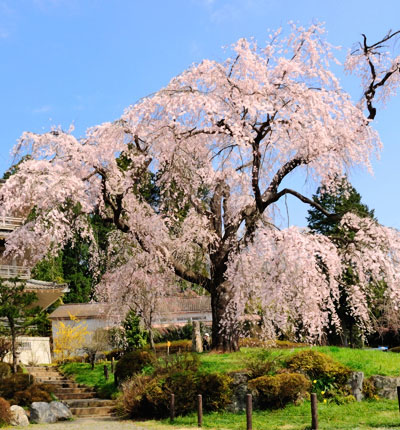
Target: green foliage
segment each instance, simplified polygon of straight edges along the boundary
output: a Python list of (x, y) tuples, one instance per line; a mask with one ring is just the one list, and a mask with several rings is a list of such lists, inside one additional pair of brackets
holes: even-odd
[(363, 381), (362, 389), (362, 393), (365, 399), (377, 399), (377, 390), (376, 388), (372, 377), (368, 377), (370, 378), (365, 378)]
[(211, 411), (223, 410), (231, 403), (232, 393), (232, 379), (229, 375), (218, 373), (209, 373), (207, 374), (200, 374), (197, 383), (197, 388), (198, 394), (202, 394), (203, 400), (204, 410)]
[(338, 387), (344, 385), (347, 381), (350, 374), (350, 369), (336, 361), (327, 355), (313, 350), (303, 350), (289, 357), (286, 361), (287, 368), (293, 371), (297, 371), (305, 374), (313, 381), (315, 381), (315, 389), (323, 391), (333, 386)]
[(203, 374), (198, 372), (199, 362), (197, 356), (192, 354), (185, 354), (174, 356), (170, 356), (155, 363), (152, 375), (139, 374), (122, 384), (122, 408), (127, 415), (133, 418), (149, 418), (154, 417), (159, 418), (168, 415), (169, 411), (170, 394), (175, 394), (176, 413), (181, 416), (195, 410), (198, 393), (203, 395), (203, 405), (205, 410), (217, 410), (225, 408), (230, 401), (232, 392), (230, 386), (232, 381), (229, 376), (221, 374)]
[(11, 414), (10, 405), (8, 401), (1, 397), (0, 398), (0, 426), (2, 427), (10, 424), (11, 418)]
[(33, 292), (25, 292), (25, 283), (17, 279), (12, 279), (5, 282), (0, 279), (0, 318), (5, 318), (8, 323), (9, 334), (12, 340), (13, 366), (14, 372), (16, 372), (17, 363), (16, 360), (16, 352), (17, 347), (16, 340), (17, 336), (26, 333), (28, 327), (35, 323), (36, 317), (40, 312), (40, 307), (33, 307), (33, 303), (37, 300), (37, 295)]
[(161, 343), (169, 341), (186, 340), (192, 340), (193, 325), (191, 323), (187, 323), (182, 327), (172, 326), (164, 328), (160, 331), (155, 331), (154, 336), (154, 342)]
[(298, 373), (283, 373), (272, 376), (263, 376), (249, 381), (249, 389), (256, 390), (259, 395), (259, 404), (261, 408), (283, 408), (287, 403), (298, 401), (307, 398), (311, 385), (310, 380), (302, 374)]
[(190, 372), (195, 373), (199, 370), (200, 364), (199, 356), (197, 354), (187, 353), (181, 354), (175, 354), (163, 357), (154, 363), (153, 368), (153, 374), (160, 375), (169, 375), (175, 372)]
[[(72, 379), (79, 384), (82, 384), (89, 387), (93, 387), (96, 391), (98, 397), (109, 399), (117, 395), (117, 388), (114, 381), (114, 376), (110, 370), (110, 363), (103, 362), (101, 363), (96, 363), (93, 371), (89, 363), (80, 363), (74, 362), (72, 363), (67, 363), (60, 366), (60, 369), (62, 373)], [(104, 375), (104, 367), (105, 363), (109, 369), (109, 378), (106, 382)]]
[(138, 350), (136, 351), (129, 352), (122, 356), (120, 360), (117, 362), (114, 376), (116, 381), (120, 383), (127, 379), (135, 374), (140, 373), (145, 366), (153, 365), (155, 361), (155, 357), (153, 353), (148, 351), (142, 351)]
[(32, 270), (32, 275), (34, 279), (50, 282), (62, 283), (64, 282), (62, 262), (63, 255), (60, 251), (57, 256), (52, 256), (50, 255), (45, 258), (37, 263)]
[(335, 235), (344, 235), (340, 227), (340, 217), (346, 213), (351, 212), (362, 218), (369, 217), (375, 219), (374, 214), (374, 210), (370, 210), (367, 205), (361, 203), (361, 196), (351, 184), (344, 178), (341, 186), (335, 194), (331, 194), (323, 188), (318, 188), (317, 194), (313, 196), (313, 200), (320, 205), (330, 213), (339, 215), (336, 217), (328, 217), (320, 211), (313, 207), (308, 210), (308, 215), (307, 219), (309, 228), (313, 231), (321, 234), (330, 236)]
[[(397, 400), (383, 400), (376, 401), (351, 402), (339, 405), (334, 402), (318, 404), (319, 430), (350, 430), (397, 429), (399, 425), (399, 413)], [(310, 429), (310, 402), (304, 402), (299, 405), (289, 403), (284, 409), (266, 410), (253, 410), (253, 429), (284, 430), (303, 430)], [(246, 429), (246, 412), (239, 413), (219, 412), (204, 414), (203, 423), (203, 429), (224, 430), (228, 429), (237, 430)], [(146, 422), (146, 428), (159, 430), (193, 428), (197, 427), (197, 414), (194, 412), (188, 415), (176, 417), (172, 426), (167, 417), (162, 422), (156, 421)]]
[(167, 395), (163, 390), (158, 380), (149, 376), (139, 374), (122, 384), (122, 395), (120, 399), (120, 405), (121, 413), (132, 418), (145, 418), (154, 417), (156, 418), (166, 416), (168, 412), (167, 403)]
[(124, 334), (126, 345), (126, 349), (129, 351), (142, 348), (147, 344), (148, 332), (142, 328), (140, 317), (132, 310), (130, 310), (124, 320), (122, 324), (124, 330)]
[(267, 350), (263, 349), (258, 351), (245, 359), (244, 363), (250, 378), (254, 379), (262, 376), (274, 374), (278, 369), (281, 365), (282, 357), (278, 355), (273, 354), (271, 350)]
[[(375, 219), (374, 214), (374, 210), (370, 210), (367, 205), (361, 203), (361, 196), (349, 182), (344, 178), (340, 187), (334, 195), (323, 188), (319, 188), (316, 195), (313, 196), (313, 200), (329, 212), (337, 215), (328, 217), (316, 208), (310, 208), (307, 216), (308, 226), (311, 231), (328, 236), (335, 243), (338, 248), (344, 249), (354, 237), (355, 232), (346, 231), (341, 227), (340, 222), (342, 216), (348, 212), (351, 212), (362, 218), (370, 218)], [(335, 301), (336, 311), (341, 322), (342, 331), (339, 335), (333, 327), (328, 334), (329, 343), (349, 344), (354, 347), (362, 347), (362, 337), (357, 326), (357, 320), (351, 314), (348, 299), (347, 289), (340, 285), (340, 299)], [(357, 283), (357, 278), (352, 268), (349, 265), (343, 273), (343, 281), (344, 285), (353, 285)]]
[[(172, 341), (170, 342), (169, 351), (170, 354), (174, 354), (184, 352), (190, 352), (192, 347), (192, 341), (190, 340), (178, 340), (176, 341)], [(159, 355), (166, 355), (168, 350), (168, 343), (166, 342), (161, 342), (163, 343), (159, 343), (155, 344), (155, 350), (158, 356)]]

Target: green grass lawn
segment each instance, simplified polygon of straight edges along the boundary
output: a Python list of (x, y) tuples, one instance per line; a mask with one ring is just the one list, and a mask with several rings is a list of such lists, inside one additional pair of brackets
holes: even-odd
[[(358, 349), (344, 348), (332, 346), (324, 347), (312, 347), (312, 349), (325, 353), (355, 371), (363, 371), (366, 377), (373, 375), (396, 376), (400, 376), (400, 354), (369, 349)], [(204, 354), (200, 354), (201, 365), (202, 369), (207, 372), (229, 372), (243, 369), (246, 367), (245, 360), (261, 350), (258, 348), (241, 348), (239, 352), (218, 354), (214, 353)], [(283, 358), (299, 350), (299, 348), (294, 349), (271, 349), (271, 357), (280, 356)]]
[[(382, 400), (378, 401), (371, 401), (357, 402), (344, 405), (328, 404), (320, 404), (318, 409), (320, 430), (337, 430), (400, 429), (400, 417), (397, 401)], [(306, 402), (299, 406), (292, 405), (280, 410), (270, 411), (253, 411), (253, 430), (302, 430), (309, 429), (311, 424), (310, 403)], [(204, 415), (203, 428), (242, 430), (246, 428), (246, 418), (245, 413), (236, 414), (230, 413), (213, 413)], [(184, 417), (177, 417), (172, 425), (169, 420), (157, 421), (147, 421), (136, 424), (151, 429), (193, 428), (197, 427), (197, 417), (194, 413)]]
[[(102, 362), (95, 364), (95, 369), (91, 371), (91, 367), (89, 363), (68, 363), (60, 366), (60, 370), (67, 376), (75, 380), (77, 383), (85, 385), (89, 387), (94, 387), (101, 398), (111, 398), (117, 391), (114, 382), (114, 376), (110, 370), (110, 362)], [(104, 375), (104, 367), (105, 363), (108, 367), (109, 371), (109, 378), (106, 382)]]

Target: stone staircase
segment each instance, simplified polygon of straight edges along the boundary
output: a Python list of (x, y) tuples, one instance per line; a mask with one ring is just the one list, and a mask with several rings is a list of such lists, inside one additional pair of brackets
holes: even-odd
[(68, 405), (73, 415), (80, 418), (104, 418), (113, 416), (115, 402), (112, 400), (108, 400), (96, 398), (96, 394), (93, 389), (79, 384), (64, 377), (55, 367), (41, 366), (35, 367), (27, 367), (28, 372), (34, 377), (36, 382), (50, 385), (55, 389), (51, 390), (58, 399)]

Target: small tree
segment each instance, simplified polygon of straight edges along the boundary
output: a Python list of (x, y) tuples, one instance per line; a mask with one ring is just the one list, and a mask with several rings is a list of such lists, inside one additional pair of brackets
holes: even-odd
[(7, 320), (9, 333), (11, 338), (11, 345), (13, 372), (16, 373), (17, 369), (17, 337), (25, 333), (27, 329), (30, 325), (35, 324), (35, 320), (34, 316), (40, 312), (40, 307), (32, 307), (33, 303), (37, 300), (37, 295), (33, 292), (29, 292), (25, 291), (25, 284), (19, 280), (15, 279), (4, 281), (0, 279), (0, 318), (4, 318)]
[(82, 349), (88, 356), (89, 361), (91, 365), (91, 369), (93, 370), (97, 354), (101, 352), (106, 350), (109, 346), (109, 335), (107, 331), (103, 329), (97, 329), (90, 338), (88, 337), (82, 347)]
[(141, 348), (146, 345), (147, 341), (148, 333), (142, 328), (141, 323), (140, 317), (136, 314), (134, 310), (130, 310), (127, 315), (123, 323), (127, 348), (128, 350), (132, 350)]
[(81, 322), (78, 318), (70, 314), (70, 322), (66, 323), (60, 321), (57, 326), (57, 335), (54, 340), (54, 352), (59, 360), (62, 361), (69, 357), (78, 350), (83, 348), (88, 332), (86, 323)]

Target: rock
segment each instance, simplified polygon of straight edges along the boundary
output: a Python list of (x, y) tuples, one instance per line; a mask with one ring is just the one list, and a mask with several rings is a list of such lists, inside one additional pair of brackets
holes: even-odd
[(203, 346), (200, 328), (200, 322), (198, 321), (193, 321), (192, 345), (192, 351), (195, 352), (199, 353), (203, 352)]
[(50, 404), (50, 411), (56, 416), (57, 420), (67, 420), (72, 418), (72, 414), (68, 406), (61, 402), (57, 401), (52, 401)]
[[(232, 385), (232, 390), (233, 394), (231, 403), (228, 405), (227, 409), (231, 412), (237, 413), (245, 410), (246, 408), (247, 394), (249, 393), (248, 386), (249, 376), (244, 372), (234, 372), (229, 374), (233, 380)], [(258, 397), (255, 392), (252, 392), (253, 398), (253, 408), (256, 408), (258, 404)]]
[(29, 420), (26, 414), (24, 409), (22, 407), (15, 405), (14, 405), (10, 407), (11, 415), (11, 419), (10, 424), (14, 426), (28, 426), (29, 424)]
[(352, 372), (352, 373), (348, 382), (351, 388), (352, 394), (359, 403), (363, 398), (362, 390), (364, 377), (364, 373), (362, 372)]
[(391, 377), (376, 375), (372, 376), (372, 380), (377, 390), (378, 396), (384, 398), (394, 400), (397, 398), (397, 386), (400, 386), (400, 377)]
[(45, 402), (32, 402), (30, 409), (30, 416), (31, 422), (38, 423), (54, 423), (58, 420), (56, 416), (50, 409), (50, 404)]

